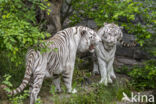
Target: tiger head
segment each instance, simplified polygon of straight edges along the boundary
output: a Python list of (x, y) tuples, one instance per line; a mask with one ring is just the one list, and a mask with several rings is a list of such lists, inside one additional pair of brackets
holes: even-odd
[(98, 35), (101, 37), (102, 41), (104, 44), (105, 46), (106, 44), (109, 48), (109, 45), (111, 47), (117, 44), (118, 41), (122, 39), (123, 35), (122, 30), (121, 32), (121, 27), (120, 27), (113, 23), (108, 23), (110, 24), (104, 23), (104, 27), (103, 27), (98, 31)]
[(94, 52), (95, 47), (96, 47), (101, 40), (101, 39), (94, 30), (90, 29), (91, 28), (84, 27), (84, 29), (80, 30), (80, 33), (81, 37), (78, 49), (80, 52), (84, 52), (89, 50), (89, 52)]

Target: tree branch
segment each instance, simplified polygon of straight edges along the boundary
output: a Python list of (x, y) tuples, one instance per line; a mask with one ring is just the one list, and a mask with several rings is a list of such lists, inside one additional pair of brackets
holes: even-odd
[(67, 10), (65, 14), (62, 18), (61, 20), (61, 24), (63, 24), (65, 20), (73, 11), (70, 11), (70, 10), (72, 6), (72, 0), (71, 0), (69, 4), (67, 1), (68, 0), (65, 0), (65, 2), (68, 6)]

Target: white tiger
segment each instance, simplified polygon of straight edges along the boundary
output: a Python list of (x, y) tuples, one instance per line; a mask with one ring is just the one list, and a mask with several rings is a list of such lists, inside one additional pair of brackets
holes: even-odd
[[(68, 28), (58, 32), (51, 38), (45, 41), (45, 43), (50, 50), (46, 52), (41, 54), (40, 51), (32, 49), (29, 50), (26, 56), (26, 69), (25, 73), (24, 78), (20, 86), (14, 90), (10, 92), (9, 93), (9, 94), (14, 95), (21, 92), (26, 86), (29, 82), (30, 80), (30, 104), (34, 104), (36, 100), (44, 79), (46, 77), (52, 77), (57, 90), (61, 92), (60, 83), (60, 75), (64, 76), (63, 77), (63, 80), (68, 92), (71, 93), (72, 91), (72, 79), (74, 68), (76, 54), (77, 50), (81, 52), (87, 51), (87, 50), (91, 51), (95, 50), (93, 46), (97, 46), (97, 45), (101, 40), (99, 36), (98, 36), (96, 32), (89, 28), (81, 26), (78, 26), (74, 27)], [(57, 48), (57, 52), (53, 50), (53, 49)], [(43, 46), (42, 44), (39, 46)]]
[(116, 78), (116, 76), (114, 72), (113, 65), (116, 49), (117, 42), (120, 42), (123, 46), (128, 47), (132, 47), (136, 46), (136, 43), (134, 43), (128, 44), (123, 41), (122, 40), (123, 34), (120, 27), (116, 25), (113, 23), (108, 23), (110, 24), (104, 23), (104, 26), (98, 30), (97, 34), (101, 37), (102, 40), (96, 48), (93, 57), (94, 61), (93, 74), (99, 73), (100, 70), (101, 78), (100, 83), (104, 83), (107, 87), (108, 82), (111, 83), (112, 83), (112, 81), (111, 77)]

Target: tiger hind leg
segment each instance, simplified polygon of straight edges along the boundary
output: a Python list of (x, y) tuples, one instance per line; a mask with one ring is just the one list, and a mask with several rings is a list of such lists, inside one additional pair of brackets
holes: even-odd
[(60, 92), (62, 91), (60, 85), (60, 79), (59, 75), (54, 75), (53, 83), (55, 86), (56, 87), (55, 92), (61, 93)]
[(97, 75), (100, 74), (98, 68), (98, 64), (95, 62), (94, 61), (93, 68), (93, 75)]
[(72, 85), (71, 78), (70, 74), (63, 74), (63, 81), (67, 89), (67, 92), (70, 93), (72, 92)]
[(42, 73), (40, 74), (38, 74), (34, 75), (34, 79), (31, 92), (30, 97), (30, 104), (35, 104), (35, 102), (37, 99), (38, 94), (40, 91), (40, 89), (42, 85), (44, 78), (45, 75)]
[(93, 62), (93, 73), (92, 71), (93, 75), (97, 75), (100, 74), (99, 69), (97, 57), (95, 53), (94, 52), (92, 56)]
[(33, 89), (33, 80), (34, 82), (33, 76), (31, 76), (29, 84), (29, 91), (30, 95)]

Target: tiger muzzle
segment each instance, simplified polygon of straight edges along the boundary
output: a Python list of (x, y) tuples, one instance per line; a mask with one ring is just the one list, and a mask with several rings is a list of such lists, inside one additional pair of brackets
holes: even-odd
[(92, 43), (89, 47), (89, 50), (91, 53), (94, 52), (95, 47)]

